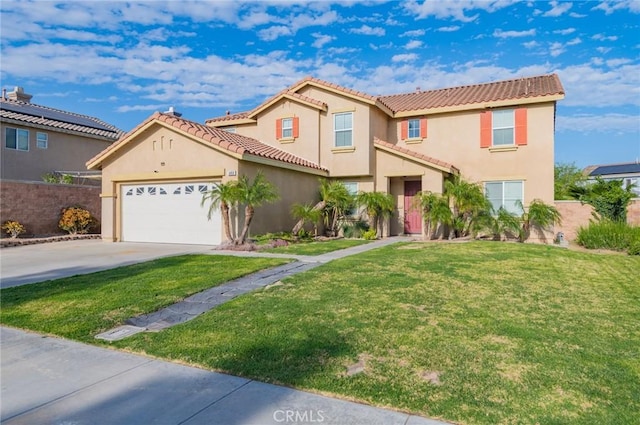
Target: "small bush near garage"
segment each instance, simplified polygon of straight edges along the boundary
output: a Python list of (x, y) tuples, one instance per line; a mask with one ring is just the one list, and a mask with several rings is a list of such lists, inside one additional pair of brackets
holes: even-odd
[(619, 251), (626, 251), (632, 254), (640, 250), (640, 227), (631, 226), (623, 222), (616, 222), (607, 220), (603, 220), (598, 222), (592, 222), (586, 227), (581, 227), (578, 231), (576, 242), (580, 245), (590, 249), (607, 249)]
[(11, 238), (17, 238), (21, 234), (25, 233), (26, 229), (22, 224), (17, 221), (12, 220), (8, 220), (3, 224), (1, 228), (8, 234), (9, 234)]
[(64, 208), (61, 213), (61, 217), (59, 223), (59, 227), (71, 234), (84, 234), (88, 233), (90, 229), (94, 228), (97, 224), (96, 219), (92, 216), (90, 212), (83, 208), (78, 206), (74, 206), (72, 207)]

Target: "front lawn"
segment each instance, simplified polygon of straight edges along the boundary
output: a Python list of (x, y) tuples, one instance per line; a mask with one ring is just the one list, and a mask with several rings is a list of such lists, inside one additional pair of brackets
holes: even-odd
[(371, 241), (356, 239), (332, 239), (334, 240), (292, 243), (292, 244), (285, 246), (270, 248), (265, 248), (260, 250), (261, 252), (282, 253), (297, 255), (304, 255), (315, 256), (368, 243)]
[(256, 271), (286, 263), (286, 260), (276, 259), (229, 257), (204, 255), (188, 255), (160, 259), (136, 265), (46, 282), (0, 290), (1, 304), (0, 323), (93, 343), (96, 334), (120, 325), (127, 319), (139, 315), (152, 312), (181, 300), (190, 295)]
[[(636, 424), (640, 405), (640, 258), (623, 255), (605, 255), (571, 251), (549, 246), (484, 242), (464, 243), (415, 243), (394, 245), (337, 260), (229, 302), (189, 322), (157, 333), (138, 334), (112, 344), (118, 347), (270, 382), (279, 383), (466, 424)], [(127, 289), (122, 283), (111, 285), (105, 272), (93, 274), (93, 284), (84, 289), (78, 282), (51, 283), (48, 290), (23, 292), (27, 287), (2, 290), (2, 323), (105, 344), (90, 338), (101, 329), (70, 331), (67, 326), (79, 327), (105, 313), (124, 318), (139, 313), (107, 309), (84, 312), (96, 296), (105, 301), (104, 285), (112, 295)], [(154, 298), (155, 285), (162, 285), (168, 273), (179, 282), (186, 277), (189, 256), (163, 266), (139, 300)], [(215, 266), (190, 275), (211, 277)], [(73, 308), (73, 314), (60, 313), (62, 308)], [(123, 268), (120, 279), (131, 275)], [(150, 274), (157, 266), (145, 269)]]
[(282, 284), (242, 297), (186, 324), (155, 334), (140, 334), (115, 345), (261, 380), (322, 392), (467, 424), (635, 424), (640, 406), (640, 258), (574, 252), (553, 247), (487, 242), (458, 244), (418, 243), (387, 247), (337, 261), (285, 280)]

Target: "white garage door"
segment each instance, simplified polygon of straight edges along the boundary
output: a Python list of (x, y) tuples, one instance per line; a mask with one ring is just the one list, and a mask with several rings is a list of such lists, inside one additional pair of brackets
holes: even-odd
[(221, 243), (221, 214), (216, 210), (209, 221), (207, 215), (209, 204), (200, 205), (204, 193), (214, 187), (214, 183), (202, 182), (192, 183), (150, 184), (123, 185), (121, 190), (122, 210), (122, 240), (132, 242), (146, 242), (196, 244), (216, 245)]

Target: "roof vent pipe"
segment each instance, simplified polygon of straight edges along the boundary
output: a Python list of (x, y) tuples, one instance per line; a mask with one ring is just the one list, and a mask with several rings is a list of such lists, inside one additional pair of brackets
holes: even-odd
[(175, 110), (173, 106), (170, 106), (168, 110), (163, 113), (177, 117), (181, 117), (183, 115)]

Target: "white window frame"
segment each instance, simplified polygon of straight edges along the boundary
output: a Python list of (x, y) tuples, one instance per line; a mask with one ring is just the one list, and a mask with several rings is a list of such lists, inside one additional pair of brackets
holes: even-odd
[[(27, 152), (29, 151), (29, 139), (30, 137), (29, 130), (25, 129), (9, 127), (5, 127), (5, 148), (8, 149)], [(8, 146), (9, 137), (8, 136), (9, 130), (15, 131), (15, 147)], [(26, 148), (20, 148), (20, 133), (23, 137), (23, 142), (26, 137)]]
[(407, 129), (407, 135), (408, 139), (416, 139), (421, 138), (420, 119), (410, 119), (408, 120)]
[[(524, 205), (524, 180), (503, 180), (501, 181), (488, 181), (484, 183), (485, 195), (492, 205), (496, 214), (500, 207), (504, 208), (509, 212), (518, 215), (520, 215), (522, 211), (516, 207), (516, 201), (519, 200)], [(516, 183), (520, 184), (520, 197), (508, 198), (506, 196), (506, 186), (509, 184), (516, 184)], [(499, 205), (494, 201), (498, 201), (497, 197), (492, 199), (489, 195), (487, 185), (501, 185)]]
[[(353, 133), (353, 112), (341, 112), (334, 114), (334, 147), (339, 148), (349, 148), (354, 146), (353, 141), (354, 140)], [(351, 125), (350, 127), (338, 128), (337, 123), (337, 118), (346, 116), (350, 116)], [(344, 134), (348, 132), (350, 136), (349, 144), (338, 144), (338, 135)]]
[(48, 149), (48, 134), (43, 132), (36, 132), (36, 144), (37, 148), (42, 149)]
[(289, 117), (291, 118), (283, 118), (281, 121), (281, 138), (284, 139), (288, 139), (293, 138), (293, 118)]
[(223, 128), (223, 130), (229, 133), (231, 133), (235, 134), (236, 132), (236, 127), (226, 127), (228, 128)]
[[(492, 111), (492, 146), (498, 146), (496, 147), (507, 146), (511, 146), (515, 145), (515, 110), (511, 109), (503, 109), (499, 110)], [(511, 140), (507, 142), (501, 142), (497, 143), (496, 131), (500, 132), (504, 132), (506, 130), (511, 130)], [(495, 122), (499, 120), (496, 120), (497, 116), (506, 116), (510, 113), (510, 125), (501, 124), (499, 125)]]

